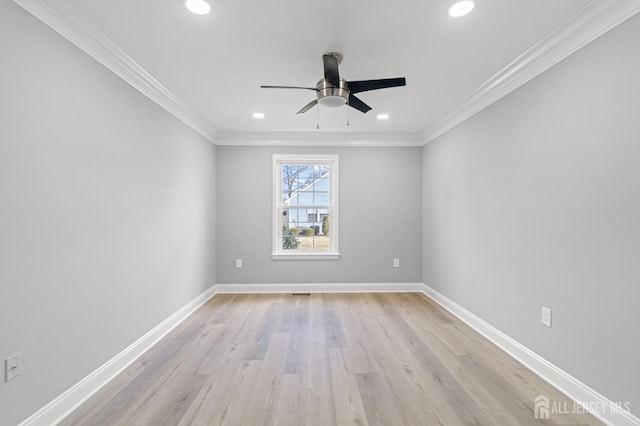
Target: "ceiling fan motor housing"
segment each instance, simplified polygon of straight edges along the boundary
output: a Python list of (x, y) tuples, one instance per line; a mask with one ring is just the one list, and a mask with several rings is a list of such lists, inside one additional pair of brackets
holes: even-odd
[(339, 107), (347, 103), (349, 96), (348, 86), (346, 80), (340, 78), (340, 86), (336, 86), (324, 79), (320, 80), (317, 84), (317, 94), (318, 102), (324, 106), (333, 107)]

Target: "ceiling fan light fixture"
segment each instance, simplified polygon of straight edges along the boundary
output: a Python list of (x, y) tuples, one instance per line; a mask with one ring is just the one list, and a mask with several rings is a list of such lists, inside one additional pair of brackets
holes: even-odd
[(338, 107), (345, 105), (345, 104), (347, 100), (343, 96), (335, 95), (329, 95), (323, 97), (319, 99), (319, 103), (324, 106), (335, 108)]
[(454, 3), (449, 7), (448, 12), (449, 16), (457, 18), (464, 16), (468, 14), (473, 10), (475, 6), (475, 2), (471, 0), (461, 0)]
[(389, 114), (384, 114), (385, 113), (381, 114), (378, 114), (376, 118), (379, 120), (386, 120), (390, 118)]
[(318, 82), (317, 86), (317, 95), (318, 101), (321, 105), (334, 108), (342, 106), (346, 104), (349, 98), (349, 92), (347, 89), (347, 84), (344, 79), (340, 79), (338, 86), (332, 84), (324, 79)]
[(207, 0), (184, 0), (184, 3), (187, 9), (194, 14), (203, 15), (209, 14), (211, 10), (211, 6)]

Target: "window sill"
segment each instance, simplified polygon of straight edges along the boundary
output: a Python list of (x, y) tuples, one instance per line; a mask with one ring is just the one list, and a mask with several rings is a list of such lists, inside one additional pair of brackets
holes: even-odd
[(294, 259), (299, 260), (339, 260), (340, 254), (336, 252), (331, 252), (329, 253), (272, 253), (272, 260), (290, 260)]

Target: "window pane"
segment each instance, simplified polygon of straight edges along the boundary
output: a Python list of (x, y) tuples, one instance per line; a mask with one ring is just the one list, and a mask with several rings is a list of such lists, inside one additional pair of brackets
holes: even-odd
[(330, 181), (328, 177), (323, 177), (325, 178), (318, 179), (314, 187), (315, 191), (321, 191), (328, 192), (330, 187), (329, 182), (330, 184)]
[(314, 192), (313, 197), (313, 203), (310, 205), (319, 206), (324, 206), (329, 205), (329, 193), (327, 192)]
[(302, 192), (298, 192), (297, 195), (296, 200), (297, 200), (296, 204), (299, 205), (313, 205), (314, 201), (314, 196), (313, 192), (309, 191), (306, 191)]
[(298, 248), (299, 242), (297, 238), (298, 234), (298, 230), (297, 225), (299, 212), (295, 209), (286, 209), (282, 211), (282, 229), (281, 248), (287, 250), (294, 250)]
[(329, 222), (327, 209), (285, 209), (282, 213), (283, 220), (282, 225), (282, 234), (281, 247), (285, 250), (295, 250), (299, 251), (312, 250), (327, 250), (329, 247)]
[(290, 164), (283, 164), (281, 167), (282, 185), (281, 189), (282, 193), (282, 201), (284, 205), (296, 206), (300, 205), (313, 206), (325, 206), (330, 204), (330, 165)]
[(282, 190), (283, 198), (289, 198), (293, 196), (295, 192), (300, 190), (311, 183), (317, 178), (315, 170), (316, 166), (309, 164), (281, 164)]

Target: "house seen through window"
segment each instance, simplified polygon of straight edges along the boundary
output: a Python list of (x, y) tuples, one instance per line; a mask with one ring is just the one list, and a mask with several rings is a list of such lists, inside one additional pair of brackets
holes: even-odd
[(273, 257), (302, 257), (335, 258), (338, 254), (337, 187), (338, 157), (334, 155), (316, 155), (310, 156), (288, 155), (274, 155), (274, 238)]

